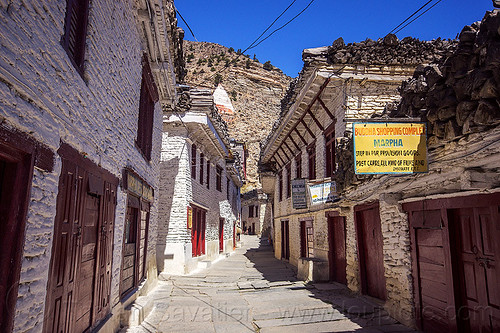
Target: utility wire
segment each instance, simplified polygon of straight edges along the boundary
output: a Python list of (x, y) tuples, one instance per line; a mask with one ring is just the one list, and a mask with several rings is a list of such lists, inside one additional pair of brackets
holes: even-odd
[(424, 14), (435, 6), (443, 0), (440, 0), (438, 1), (426, 10), (416, 17), (411, 21), (409, 22), (398, 30), (395, 32), (397, 33), (399, 32), (413, 22)]
[(277, 20), (283, 16), (286, 12), (296, 1), (297, 0), (293, 0), (289, 6), (270, 24), (261, 34), (258, 38), (257, 38), (243, 51), (242, 52), (243, 54), (255, 44), (276, 22)]
[(407, 18), (397, 26), (388, 33), (390, 34), (392, 33), (402, 25), (405, 23), (430, 3), (434, 0), (430, 0), (422, 6)]
[(290, 23), (297, 18), (310, 7), (310, 5), (316, 0), (311, 0), (307, 6), (300, 12), (295, 16), (283, 25), (272, 32), (266, 37), (260, 41), (256, 44), (248, 48), (248, 49), (252, 49), (256, 47), (273, 35), (273, 34), (287, 26)]
[(189, 25), (177, 9), (176, 10), (175, 8), (176, 12), (182, 20), (184, 22), (191, 33), (193, 37), (196, 41), (198, 41)]

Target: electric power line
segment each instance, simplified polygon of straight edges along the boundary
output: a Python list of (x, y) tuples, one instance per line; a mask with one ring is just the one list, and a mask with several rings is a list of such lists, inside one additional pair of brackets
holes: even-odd
[(270, 24), (261, 34), (258, 38), (257, 38), (243, 51), (242, 52), (243, 54), (255, 44), (276, 22), (277, 20), (283, 16), (286, 12), (296, 1), (297, 0), (293, 0), (289, 6)]
[(389, 32), (389, 34), (393, 33), (393, 32), (410, 19), (426, 6), (434, 0), (430, 0), (427, 2), (417, 10), (413, 13), (407, 18), (397, 26)]
[(395, 32), (397, 33), (399, 32), (413, 22), (424, 14), (435, 6), (443, 0), (440, 0), (438, 1), (430, 7), (415, 18), (413, 20), (409, 22), (398, 30)]
[(272, 32), (266, 37), (253, 46), (248, 48), (248, 49), (252, 49), (256, 47), (273, 35), (273, 34), (287, 26), (290, 23), (297, 18), (310, 7), (310, 5), (316, 0), (311, 0), (306, 7), (295, 16), (283, 25)]

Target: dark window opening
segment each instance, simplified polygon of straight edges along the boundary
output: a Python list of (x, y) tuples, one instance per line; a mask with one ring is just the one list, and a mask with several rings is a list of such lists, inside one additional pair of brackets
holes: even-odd
[(229, 178), (227, 178), (226, 187), (226, 197), (228, 201), (230, 197), (230, 182)]
[(300, 152), (299, 155), (297, 155), (295, 159), (296, 167), (296, 178), (302, 178), (302, 160)]
[(255, 206), (251, 205), (249, 207), (249, 218), (253, 218), (254, 216), (254, 207)]
[(203, 184), (204, 174), (204, 163), (205, 165), (204, 154), (202, 153), (200, 153), (200, 176), (199, 181), (200, 179), (200, 184)]
[(222, 192), (222, 168), (220, 166), (216, 166), (216, 189), (221, 192)]
[(87, 31), (89, 0), (67, 0), (67, 5), (64, 30), (64, 34), (61, 42), (63, 47), (66, 51), (71, 61), (81, 76), (84, 71), (84, 63), (85, 47)]
[(191, 148), (191, 176), (194, 180), (196, 177), (196, 162), (197, 158), (196, 154), (197, 154), (196, 150), (196, 146), (194, 143)]
[(147, 161), (151, 161), (152, 141), (154, 114), (154, 107), (159, 98), (156, 86), (154, 82), (149, 64), (145, 55), (143, 58), (143, 64), (142, 79), (140, 97), (139, 114), (137, 136), (136, 143), (139, 149)]
[(290, 198), (291, 194), (291, 165), (290, 163), (286, 165), (286, 184), (287, 188), (286, 193), (286, 198)]
[(206, 165), (207, 172), (206, 175), (206, 184), (208, 190), (210, 187), (210, 162), (207, 158)]
[(312, 220), (307, 220), (309, 221), (300, 221), (300, 225), (301, 229), (300, 228), (301, 236), (301, 257), (307, 258), (311, 258), (314, 257), (313, 245), (314, 243), (313, 227)]
[(315, 142), (313, 142), (313, 143), (309, 145), (307, 149), (308, 157), (308, 163), (309, 179), (316, 179), (316, 155)]
[(283, 187), (282, 171), (281, 170), (278, 174), (278, 200), (281, 201), (282, 201)]
[(335, 135), (334, 128), (330, 129), (326, 129), (328, 130), (325, 132), (325, 140), (326, 162), (326, 173), (325, 177), (331, 177), (334, 175), (335, 169)]

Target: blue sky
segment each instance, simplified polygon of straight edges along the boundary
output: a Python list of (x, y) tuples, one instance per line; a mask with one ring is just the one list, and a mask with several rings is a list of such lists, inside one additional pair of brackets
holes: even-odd
[[(357, 42), (370, 38), (375, 40), (384, 36), (429, 0), (387, 0), (383, 1), (335, 0), (315, 0), (305, 12), (286, 27), (276, 33), (257, 47), (246, 52), (251, 56), (255, 54), (261, 63), (270, 60), (272, 64), (282, 69), (286, 75), (295, 77), (302, 67), (301, 53), (303, 49), (329, 45), (340, 36), (347, 42)], [(232, 0), (175, 0), (176, 7), (192, 29), (198, 41), (212, 42), (236, 49), (244, 49), (252, 43), (283, 10), (290, 4), (293, 0), (254, 0), (250, 1)], [(463, 27), (483, 18), (486, 11), (493, 9), (492, 0), (443, 0), (437, 5), (397, 34), (400, 39), (410, 35), (425, 41), (437, 38), (455, 38)], [(282, 25), (306, 7), (310, 0), (297, 0), (269, 32)], [(185, 29), (185, 40), (195, 40), (178, 16), (179, 26)], [(439, 1), (433, 0), (429, 6)]]

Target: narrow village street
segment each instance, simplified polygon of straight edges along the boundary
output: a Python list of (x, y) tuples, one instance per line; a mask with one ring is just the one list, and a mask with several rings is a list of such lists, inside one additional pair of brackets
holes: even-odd
[(148, 296), (154, 299), (154, 308), (151, 313), (143, 322), (141, 326), (123, 329), (121, 333), (158, 332), (259, 332), (263, 333), (280, 332), (362, 332), (366, 333), (389, 332), (413, 332), (409, 328), (396, 322), (374, 301), (350, 292), (346, 287), (336, 283), (314, 283), (310, 284), (297, 280), (294, 268), (287, 263), (274, 258), (272, 250), (267, 241), (252, 235), (242, 235), (241, 248), (237, 248), (232, 255), (217, 262), (208, 268), (186, 276), (163, 276), (156, 289)]

